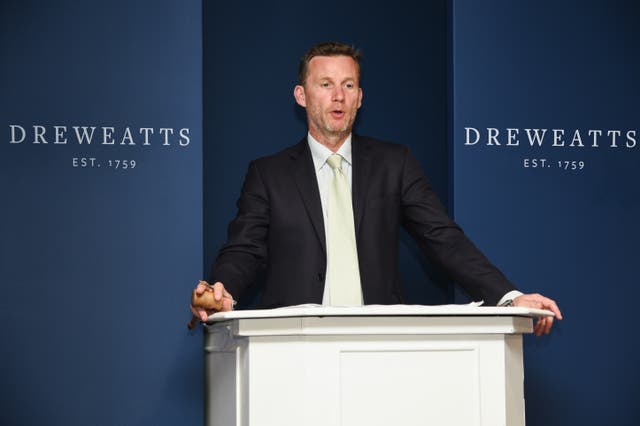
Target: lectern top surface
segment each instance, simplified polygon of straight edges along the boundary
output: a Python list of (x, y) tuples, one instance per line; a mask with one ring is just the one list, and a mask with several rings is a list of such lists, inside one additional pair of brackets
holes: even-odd
[(513, 307), (485, 307), (475, 303), (465, 305), (376, 305), (354, 306), (328, 306), (309, 304), (272, 309), (254, 310), (241, 310), (215, 313), (209, 317), (207, 323), (237, 319), (276, 318), (289, 317), (362, 316), (519, 316), (530, 317), (553, 316), (552, 312), (533, 308)]

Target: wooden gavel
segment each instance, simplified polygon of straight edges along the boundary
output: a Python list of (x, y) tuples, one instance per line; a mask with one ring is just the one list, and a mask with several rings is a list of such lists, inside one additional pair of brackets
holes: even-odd
[[(203, 284), (206, 288), (202, 294), (198, 294), (195, 288), (192, 293), (191, 305), (195, 307), (202, 308), (208, 311), (220, 311), (223, 306), (223, 298), (217, 301), (215, 300), (213, 287), (205, 281), (200, 281), (199, 284)], [(200, 318), (194, 315), (193, 316), (187, 325), (190, 330), (194, 328)]]

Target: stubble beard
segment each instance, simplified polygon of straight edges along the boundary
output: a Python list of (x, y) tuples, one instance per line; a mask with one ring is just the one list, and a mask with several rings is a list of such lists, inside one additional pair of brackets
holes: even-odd
[[(355, 111), (348, 114), (345, 121), (343, 126), (338, 127), (331, 124), (330, 121), (325, 119), (325, 115), (321, 114), (322, 119), (319, 126), (316, 126), (325, 136), (330, 137), (346, 137), (351, 133), (356, 116), (356, 112)], [(314, 109), (314, 115), (318, 116), (318, 109)]]

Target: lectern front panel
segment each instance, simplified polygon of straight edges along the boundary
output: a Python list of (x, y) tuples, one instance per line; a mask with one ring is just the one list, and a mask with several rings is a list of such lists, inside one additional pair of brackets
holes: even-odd
[(494, 315), (503, 312), (494, 308), (483, 316), (326, 316), (308, 315), (257, 319), (258, 312), (249, 318), (215, 322), (207, 327), (206, 344), (207, 386), (207, 426), (375, 426), (401, 425), (476, 426), (524, 426), (523, 366), (522, 361), (522, 332), (532, 332), (532, 319), (521, 315)]

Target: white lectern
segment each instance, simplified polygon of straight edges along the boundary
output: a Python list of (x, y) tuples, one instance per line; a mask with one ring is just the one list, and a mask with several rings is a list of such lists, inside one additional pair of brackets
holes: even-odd
[(206, 421), (208, 426), (413, 426), (421, 425), (455, 426), (524, 426), (522, 334), (532, 332), (532, 317), (550, 315), (547, 311), (514, 307), (502, 308), (465, 305), (430, 306), (406, 306), (323, 307), (304, 306), (279, 309), (228, 312), (213, 314), (207, 323), (205, 337)]

